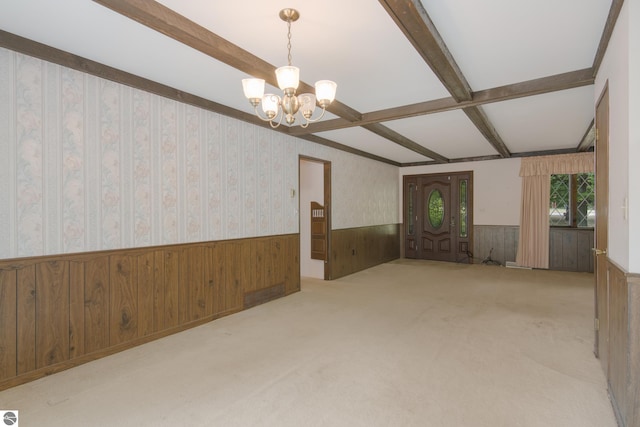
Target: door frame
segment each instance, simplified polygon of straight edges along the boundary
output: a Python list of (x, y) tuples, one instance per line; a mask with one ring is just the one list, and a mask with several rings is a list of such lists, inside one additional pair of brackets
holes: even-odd
[[(421, 178), (430, 179), (445, 176), (457, 176), (468, 175), (467, 200), (467, 218), (468, 240), (468, 253), (473, 254), (474, 243), (473, 200), (473, 180), (474, 170), (467, 170), (465, 171), (458, 171), (444, 172), (425, 174), (419, 174), (403, 175), (402, 190), (402, 210), (403, 214), (402, 223), (402, 233), (401, 252), (403, 257), (406, 257), (407, 221), (407, 196), (406, 191), (408, 182), (413, 181), (417, 184)], [(418, 205), (417, 212), (424, 216), (422, 208)], [(467, 256), (469, 263), (473, 263), (473, 256)], [(422, 216), (416, 224), (420, 224), (423, 219)], [(461, 262), (461, 259), (456, 258), (455, 262)], [(453, 194), (458, 195), (458, 188)], [(457, 199), (456, 207), (460, 201)], [(456, 254), (458, 252), (456, 247)]]
[(595, 279), (594, 294), (595, 298), (594, 314), (595, 318), (594, 323), (594, 353), (600, 360), (607, 378), (609, 374), (609, 292), (608, 257), (607, 253), (608, 241), (609, 169), (609, 91), (608, 82), (606, 82), (596, 104), (595, 119), (596, 136), (595, 145), (596, 206), (596, 224), (594, 236), (594, 272)]
[[(331, 209), (332, 205), (331, 168), (331, 162), (326, 160), (303, 155), (299, 155), (298, 168), (298, 188), (301, 188), (300, 183), (300, 163), (304, 161), (308, 162), (319, 163), (323, 165), (323, 184), (324, 198), (323, 203), (325, 208), (326, 224), (326, 257), (324, 263), (324, 280), (332, 280), (332, 259), (331, 255), (332, 231), (332, 218)], [(308, 218), (303, 218), (298, 214), (299, 224), (298, 230), (301, 231), (300, 221), (310, 219)], [(301, 212), (300, 205), (301, 198), (299, 194), (298, 201), (298, 212)], [(299, 253), (302, 254), (303, 247), (299, 247)], [(301, 243), (303, 239), (299, 239)]]

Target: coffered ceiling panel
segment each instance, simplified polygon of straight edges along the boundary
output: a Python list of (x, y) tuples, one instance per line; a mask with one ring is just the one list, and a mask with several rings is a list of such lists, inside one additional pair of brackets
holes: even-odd
[(407, 163), (415, 161), (432, 161), (433, 159), (420, 155), (397, 144), (389, 144), (388, 140), (374, 133), (359, 127), (353, 127), (347, 129), (337, 130), (318, 133), (317, 135), (321, 137), (336, 141), (350, 141), (349, 145), (360, 150), (371, 153), (375, 155), (390, 159), (399, 163)]
[(514, 153), (577, 147), (586, 131), (593, 117), (594, 101), (593, 87), (589, 86), (570, 90), (498, 103), (485, 106), (485, 110), (498, 131), (509, 144), (509, 148)]
[(388, 127), (406, 136), (412, 140), (439, 153), (448, 158), (453, 159), (468, 157), (485, 156), (497, 154), (496, 150), (492, 147), (468, 118), (461, 109), (442, 113), (398, 120), (383, 123)]
[(592, 64), (612, 0), (548, 0), (526, 1), (500, 0), (423, 0), (423, 4), (452, 54), (474, 90), (479, 90), (585, 68)]

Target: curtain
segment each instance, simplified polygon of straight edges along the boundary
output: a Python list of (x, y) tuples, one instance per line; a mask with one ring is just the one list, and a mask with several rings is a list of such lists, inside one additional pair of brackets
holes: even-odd
[(520, 227), (518, 249), (516, 260), (517, 265), (526, 267), (547, 269), (549, 265), (549, 217), (550, 175), (555, 174), (570, 174), (594, 172), (594, 153), (578, 153), (574, 154), (522, 158), (520, 174), (522, 178), (522, 194)]

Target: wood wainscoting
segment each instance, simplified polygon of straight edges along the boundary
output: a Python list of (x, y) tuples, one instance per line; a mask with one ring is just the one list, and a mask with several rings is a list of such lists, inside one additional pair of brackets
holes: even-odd
[[(549, 270), (585, 272), (594, 273), (594, 261), (591, 249), (594, 245), (594, 229), (565, 228), (550, 228), (549, 251)], [(474, 225), (474, 245), (473, 249), (474, 263), (480, 263), (491, 255), (491, 260), (496, 261), (503, 265), (508, 261), (515, 261), (517, 251), (519, 235), (519, 226), (489, 225)]]
[(299, 234), (234, 240), (29, 258), (0, 261), (0, 390), (33, 380), (165, 336), (300, 290)]
[(607, 322), (600, 321), (601, 328), (606, 324), (608, 328), (608, 363), (604, 367), (609, 387), (609, 392), (619, 425), (625, 427), (640, 426), (640, 275), (630, 274), (626, 272), (612, 261), (607, 259), (609, 282), (607, 311), (609, 317)]
[(399, 224), (381, 225), (334, 230), (331, 231), (331, 241), (332, 273), (330, 279), (335, 279), (396, 259), (400, 257), (401, 236)]

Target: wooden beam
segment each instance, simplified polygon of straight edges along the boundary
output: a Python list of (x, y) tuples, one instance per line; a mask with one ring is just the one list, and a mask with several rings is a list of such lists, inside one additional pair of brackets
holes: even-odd
[(596, 121), (592, 120), (587, 128), (587, 129), (576, 149), (577, 152), (585, 152), (594, 147), (596, 131), (595, 128), (595, 122)]
[[(152, 0), (93, 0), (93, 1), (159, 32), (247, 74), (263, 79), (270, 84), (277, 87), (275, 72), (276, 67), (267, 62), (159, 3)], [(349, 121), (361, 120), (361, 113), (335, 100), (327, 110)], [(314, 88), (306, 83), (300, 81), (299, 92), (314, 92)]]
[[(380, 2), (416, 49), (440, 80), (452, 96), (457, 103), (472, 101), (474, 97), (469, 84), (464, 76), (430, 18), (419, 0), (380, 0)], [(509, 151), (496, 130), (480, 106), (471, 106), (463, 108), (463, 110), (480, 132), (502, 157), (510, 157)]]
[(435, 152), (434, 152), (394, 131), (378, 123), (373, 124), (363, 125), (362, 127), (387, 139), (403, 147), (429, 158), (434, 159), (436, 163), (448, 163), (449, 159)]
[(595, 78), (599, 70), (614, 29), (619, 15), (624, 2), (624, 0), (613, 0), (609, 12), (594, 60), (592, 67), (592, 76)]
[(314, 135), (304, 135), (299, 138), (321, 145), (336, 149), (353, 154), (373, 160), (392, 165), (396, 166), (400, 166), (400, 163), (389, 159), (385, 158), (351, 147), (330, 140)]
[(448, 90), (457, 102), (472, 100), (472, 92), (468, 83), (445, 44), (423, 6), (420, 0), (378, 0), (425, 61)]
[[(575, 153), (575, 148), (566, 148), (564, 149), (560, 149), (513, 153), (511, 154), (511, 158), (533, 157), (538, 156), (543, 156), (565, 154)], [(493, 160), (499, 160), (504, 158), (499, 155), (492, 155), (488, 156), (482, 156), (450, 159), (448, 163), (456, 163), (469, 162)], [(427, 161), (425, 162), (420, 162), (402, 163), (400, 167), (419, 166), (426, 166), (439, 164), (434, 161)]]
[(501, 156), (507, 158), (511, 156), (511, 154), (506, 146), (486, 115), (481, 106), (474, 106), (472, 107), (464, 108), (463, 111), (487, 140)]
[(297, 136), (305, 134), (340, 129), (368, 124), (448, 111), (515, 99), (590, 85), (594, 84), (594, 79), (591, 68), (574, 71), (488, 89), (475, 92), (472, 100), (458, 103), (453, 97), (444, 98), (362, 114), (362, 120), (355, 122), (350, 122), (343, 119), (328, 120), (312, 124), (305, 129), (298, 126), (291, 128), (291, 134)]

